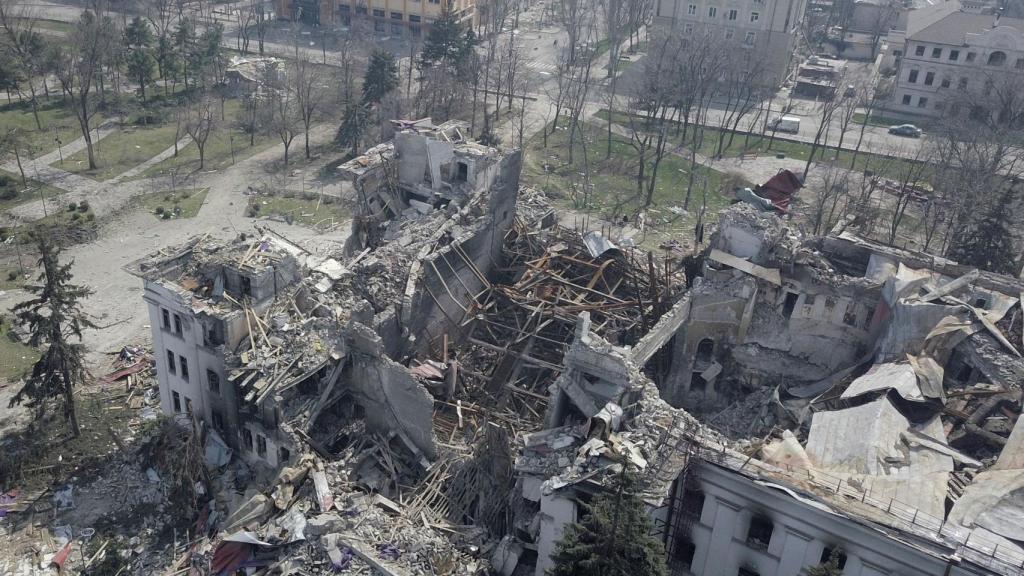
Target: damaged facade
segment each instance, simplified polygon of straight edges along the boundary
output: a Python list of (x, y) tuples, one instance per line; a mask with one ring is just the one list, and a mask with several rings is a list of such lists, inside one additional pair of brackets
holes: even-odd
[(539, 502), (537, 576), (543, 574), (563, 527), (577, 518), (580, 503), (611, 480), (624, 462), (640, 472), (646, 500), (665, 543), (673, 574), (795, 574), (841, 550), (843, 574), (1019, 574), (1024, 567), (1024, 552), (1018, 543), (1022, 517), (1019, 420), (1024, 363), (1020, 359), (1021, 282), (870, 243), (850, 235), (803, 240), (780, 219), (740, 204), (724, 212), (692, 286), (635, 347), (616, 347), (588, 333), (584, 319), (554, 389), (545, 430), (526, 436), (518, 467), (525, 496)]
[(1023, 380), (1021, 282), (864, 241), (850, 234), (804, 239), (779, 216), (741, 203), (723, 212), (707, 251), (681, 264), (619, 246), (601, 234), (564, 228), (540, 193), (518, 187), (520, 156), (466, 141), (460, 124), (424, 121), (395, 123), (397, 137), (340, 166), (358, 194), (352, 236), (339, 254), (315, 254), (270, 231), (225, 243), (200, 239), (132, 265), (145, 280), (163, 411), (192, 415), (210, 425), (241, 458), (277, 474), (266, 489), (214, 502), (228, 514), (186, 561), (216, 573), (254, 565), (293, 571), (319, 565), (324, 573), (360, 562), (383, 574), (544, 574), (563, 531), (624, 467), (634, 471), (674, 575), (795, 575), (841, 548), (843, 574), (1019, 574), (1023, 569), (1024, 424), (1019, 424)]

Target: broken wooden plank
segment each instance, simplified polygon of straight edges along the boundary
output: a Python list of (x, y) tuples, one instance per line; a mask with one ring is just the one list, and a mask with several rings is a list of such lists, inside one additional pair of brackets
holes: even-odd
[(778, 269), (771, 269), (760, 266), (749, 261), (713, 248), (708, 257), (711, 260), (731, 267), (781, 287), (782, 286), (781, 275)]

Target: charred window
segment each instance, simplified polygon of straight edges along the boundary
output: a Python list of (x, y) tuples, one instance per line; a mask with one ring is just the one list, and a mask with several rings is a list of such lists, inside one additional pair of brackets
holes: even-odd
[(771, 519), (762, 515), (756, 515), (751, 518), (746, 540), (748, 546), (755, 549), (766, 550), (769, 545), (773, 531), (773, 524)]

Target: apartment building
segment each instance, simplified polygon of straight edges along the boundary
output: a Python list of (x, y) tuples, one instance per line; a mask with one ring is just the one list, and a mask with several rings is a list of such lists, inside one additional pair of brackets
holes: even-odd
[(161, 252), (130, 265), (128, 270), (144, 280), (144, 299), (148, 306), (162, 412), (186, 425), (193, 419), (203, 422), (218, 432), (227, 444), (241, 453), (245, 459), (274, 467), (290, 459), (289, 441), (274, 427), (275, 411), (272, 403), (253, 403), (238, 384), (237, 358), (233, 351), (257, 329), (253, 326), (285, 287), (295, 283), (299, 276), (299, 265), (293, 256), (270, 240), (246, 239), (226, 243), (205, 239), (195, 239), (169, 254)]
[(377, 34), (397, 36), (408, 34), (414, 37), (420, 36), (446, 9), (452, 10), (461, 22), (473, 27), (477, 23), (476, 0), (278, 0), (278, 11), (282, 18), (320, 25), (339, 24), (347, 27), (362, 21)]
[(1006, 85), (1024, 80), (1024, 19), (1001, 18), (997, 15), (969, 12), (956, 1), (946, 3), (910, 12), (906, 33), (890, 35), (890, 58), (888, 65), (896, 70), (896, 83), (888, 108), (895, 111), (933, 117), (965, 112), (963, 104), (983, 102), (995, 85)]
[(806, 6), (806, 0), (659, 0), (656, 7), (656, 24), (676, 31), (686, 37), (692, 37), (702, 39), (695, 46), (704, 45), (708, 37), (720, 37), (736, 54), (736, 61), (747, 61), (750, 65), (763, 67), (766, 84), (778, 85), (789, 75), (797, 42), (799, 30)]

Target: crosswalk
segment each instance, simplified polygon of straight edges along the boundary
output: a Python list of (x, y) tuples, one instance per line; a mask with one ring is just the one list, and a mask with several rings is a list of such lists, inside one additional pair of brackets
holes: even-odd
[(542, 76), (554, 76), (558, 71), (557, 64), (532, 60), (526, 63), (526, 67), (531, 71), (537, 73)]

